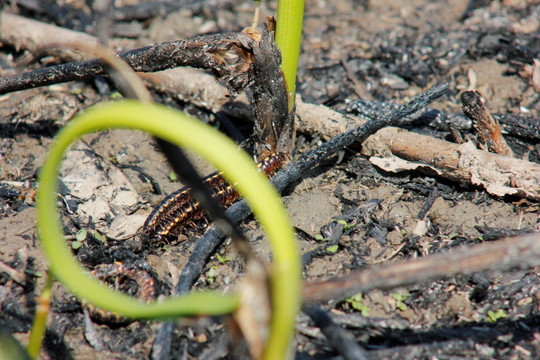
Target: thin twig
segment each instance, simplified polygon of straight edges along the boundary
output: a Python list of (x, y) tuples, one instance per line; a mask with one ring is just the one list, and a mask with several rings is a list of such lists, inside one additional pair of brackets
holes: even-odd
[(445, 279), (458, 274), (466, 274), (489, 269), (502, 271), (514, 268), (526, 268), (540, 265), (540, 234), (533, 234), (521, 237), (511, 238), (491, 243), (485, 243), (468, 247), (464, 247), (449, 253), (440, 253), (420, 258), (377, 266), (364, 270), (353, 272), (346, 276), (326, 281), (305, 284), (303, 293), (305, 303), (323, 302), (332, 299), (342, 299), (357, 293), (377, 289), (383, 290), (425, 282), (437, 279)]
[[(233, 93), (240, 91), (246, 87), (252, 81), (251, 62), (251, 55), (253, 40), (246, 35), (239, 33), (227, 33), (229, 34), (205, 35), (197, 36), (191, 39), (166, 42), (123, 52), (117, 55), (123, 60), (136, 72), (154, 72), (181, 66), (187, 66), (211, 70), (216, 78), (226, 80), (229, 90)], [(70, 81), (87, 79), (102, 74), (106, 71), (103, 61), (95, 59), (78, 62), (72, 62), (44, 68), (10, 77), (0, 79), (0, 94)]]
[(5, 264), (4, 262), (0, 261), (0, 273), (4, 273), (8, 275), (11, 279), (20, 284), (23, 285), (25, 284), (25, 278), (24, 274), (21, 273)]
[[(423, 123), (427, 123), (434, 128), (446, 131), (452, 128), (466, 131), (471, 129), (473, 125), (471, 120), (461, 114), (453, 114), (431, 108), (425, 108), (410, 117), (410, 121)], [(521, 137), (531, 139), (536, 139), (540, 137), (540, 118), (525, 117), (513, 114), (492, 114), (493, 118), (501, 124), (502, 129), (505, 133), (515, 137)], [(392, 103), (378, 102), (362, 99), (360, 100), (346, 100), (347, 106), (347, 111), (358, 115), (363, 118), (371, 118), (383, 112), (388, 111), (398, 106), (398, 104)]]
[(322, 332), (338, 353), (348, 360), (364, 360), (368, 359), (366, 352), (358, 345), (350, 333), (340, 326), (334, 323), (331, 317), (325, 311), (320, 308), (315, 306), (305, 307), (303, 310), (313, 321), (320, 328)]

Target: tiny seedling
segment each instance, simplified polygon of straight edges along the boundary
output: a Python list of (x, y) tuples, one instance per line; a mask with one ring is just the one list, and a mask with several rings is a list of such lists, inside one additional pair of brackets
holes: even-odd
[(71, 244), (72, 249), (74, 250), (78, 250), (83, 244), (87, 237), (87, 230), (85, 229), (80, 229), (77, 233), (75, 237), (75, 239)]
[(342, 231), (346, 231), (355, 226), (353, 225), (355, 224), (348, 224), (345, 220), (341, 219), (336, 222), (343, 225), (344, 225), (344, 230)]
[(208, 272), (207, 273), (207, 277), (206, 281), (209, 285), (213, 283), (215, 281), (216, 277), (215, 271), (217, 268), (217, 266), (211, 266)]
[(83, 243), (84, 242), (78, 241), (73, 241), (71, 244), (71, 246), (73, 250), (77, 250), (82, 247)]
[(177, 176), (175, 172), (174, 171), (170, 171), (172, 172), (169, 172), (168, 177), (169, 181), (174, 182), (178, 181), (177, 180)]
[(339, 246), (337, 245), (332, 245), (334, 246), (330, 246), (325, 249), (330, 253), (334, 254), (338, 252)]
[(224, 264), (232, 259), (229, 257), (224, 258), (218, 254), (216, 254), (216, 257), (219, 262), (219, 263)]
[(96, 239), (102, 243), (105, 243), (107, 241), (106, 237), (102, 234), (101, 234), (96, 230), (92, 230), (91, 235)]
[(122, 94), (118, 91), (113, 91), (110, 96), (111, 98), (111, 100), (120, 100), (124, 98)]
[(494, 323), (501, 319), (503, 319), (507, 317), (508, 315), (503, 309), (499, 309), (495, 311), (489, 310), (487, 313), (488, 316), (487, 321), (490, 323)]
[(77, 232), (76, 236), (76, 240), (80, 242), (86, 240), (87, 234), (87, 230), (85, 229), (81, 229)]
[(320, 241), (328, 241), (331, 239), (327, 237), (328, 238), (323, 237), (323, 235), (322, 234), (319, 234), (315, 235), (315, 240)]
[(408, 310), (407, 309), (406, 303), (405, 305), (404, 302), (409, 296), (410, 298), (410, 294), (409, 294), (397, 292), (395, 293), (393, 293), (392, 296), (396, 301), (396, 306), (399, 310), (404, 311)]
[(24, 272), (26, 274), (33, 277), (39, 278), (43, 277), (43, 273), (39, 272), (35, 272), (29, 269), (25, 269)]
[(363, 297), (362, 293), (358, 293), (350, 297), (345, 300), (352, 308), (360, 312), (361, 312), (362, 316), (368, 316), (370, 310), (369, 306), (365, 305), (363, 302)]

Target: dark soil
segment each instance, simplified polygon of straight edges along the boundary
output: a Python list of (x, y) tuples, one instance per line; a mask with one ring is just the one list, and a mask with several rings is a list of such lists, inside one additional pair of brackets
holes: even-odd
[[(480, 91), (491, 113), (512, 114), (539, 120), (540, 96), (534, 85), (533, 71), (540, 72), (540, 2), (533, 0), (483, 1), (337, 1), (307, 1), (297, 89), (305, 102), (323, 104), (345, 113), (357, 99), (401, 103), (429, 87), (448, 80), (451, 92), (430, 107), (461, 115), (459, 94), (470, 87)], [(540, 230), (539, 203), (510, 197), (497, 198), (476, 187), (411, 172), (399, 175), (382, 172), (354, 151), (348, 150), (315, 168), (283, 193), (283, 201), (297, 230), (301, 254), (323, 244), (321, 238), (331, 237), (336, 218), (361, 205), (374, 204), (350, 221), (335, 253), (326, 252), (313, 257), (303, 272), (306, 281), (325, 279), (376, 264), (418, 257), (503, 237), (491, 235), (495, 229), (536, 231)], [(458, 359), (532, 359), (540, 357), (540, 280), (537, 268), (500, 273), (482, 272), (390, 291), (372, 291), (361, 296), (362, 313), (340, 298), (326, 305), (333, 320), (347, 330), (373, 359), (425, 358)], [(90, 135), (66, 154), (61, 175), (64, 225), (70, 242), (80, 229), (95, 230), (110, 237), (106, 245), (89, 235), (77, 254), (88, 268), (118, 260), (133, 262), (143, 256), (158, 279), (163, 294), (170, 293), (202, 229), (189, 234), (190, 240), (163, 244), (147, 252), (137, 252), (122, 240), (116, 217), (129, 220), (132, 229), (137, 229), (162, 197), (148, 179), (156, 180), (165, 195), (183, 186), (170, 179), (171, 168), (149, 135), (123, 129)], [(15, 270), (18, 276), (0, 271), (0, 326), (26, 345), (35, 309), (35, 298), (43, 286), (47, 265), (38, 243), (34, 200), (38, 171), (55, 134), (71, 117), (92, 105), (109, 100), (114, 89), (108, 81), (101, 78), (0, 95), (0, 262)], [(80, 303), (59, 284), (55, 284), (48, 330), (40, 357), (46, 359), (149, 358), (159, 322), (135, 322), (127, 325), (85, 324)], [(251, 23), (252, 2), (207, 0), (162, 10), (154, 15), (112, 23), (112, 42), (121, 50), (208, 33), (240, 31)], [(179, 320), (174, 329), (171, 358), (234, 358), (229, 349), (223, 319)], [(56, 25), (96, 35), (97, 2), (8, 1), (4, 10)], [(198, 288), (230, 288), (244, 268), (235, 247), (225, 244), (217, 252), (226, 262), (212, 256), (194, 287)], [(338, 353), (305, 314), (298, 316), (295, 350), (297, 359), (338, 358)], [(6, 42), (0, 49), (0, 76), (7, 76), (63, 61), (55, 58), (32, 59), (29, 52)], [(540, 163), (539, 137), (507, 135), (507, 140), (519, 158)], [(186, 111), (215, 126), (221, 126), (216, 115), (208, 110), (155, 91), (155, 100)], [(252, 220), (242, 225), (263, 261), (272, 258), (259, 227)], [(448, 128), (420, 122), (407, 125), (408, 130), (450, 140)], [(321, 144), (318, 135), (297, 129), (297, 154)], [(250, 136), (251, 126), (240, 116), (229, 119), (245, 138)], [(196, 156), (190, 156), (202, 174), (214, 171)], [(436, 199), (422, 222), (417, 217), (426, 202)], [(275, 14), (275, 1), (263, 4), (263, 16)], [(117, 6), (144, 3), (134, 0), (117, 2)], [(472, 134), (466, 126), (460, 130), (464, 137)], [(114, 164), (135, 165), (129, 169)], [(88, 335), (94, 328), (97, 339)]]

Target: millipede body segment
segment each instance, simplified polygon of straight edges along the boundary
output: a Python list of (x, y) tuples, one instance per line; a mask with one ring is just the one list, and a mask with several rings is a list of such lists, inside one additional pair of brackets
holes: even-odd
[[(206, 212), (202, 207), (199, 202), (194, 199), (190, 187), (185, 187), (172, 193), (166, 197), (158, 204), (147, 218), (143, 227), (143, 233), (150, 237), (154, 237), (173, 236), (178, 234), (184, 226), (192, 222), (206, 217)], [(239, 200), (240, 196), (233, 186), (226, 181), (219, 172), (211, 174), (203, 179), (203, 183), (209, 187), (213, 196), (221, 206), (227, 208)], [(287, 157), (283, 152), (270, 155), (258, 163), (257, 166), (266, 176), (272, 176), (282, 167)]]
[[(90, 274), (97, 279), (107, 283), (113, 283), (122, 290), (127, 292), (135, 296), (141, 301), (149, 303), (155, 300), (156, 296), (156, 287), (154, 278), (146, 271), (117, 261), (111, 264), (106, 264), (98, 265)], [(114, 312), (110, 312), (94, 306), (83, 301), (83, 307), (87, 308), (90, 316), (95, 320), (101, 323), (121, 324), (129, 321), (119, 314)], [(131, 289), (133, 284), (136, 289)]]

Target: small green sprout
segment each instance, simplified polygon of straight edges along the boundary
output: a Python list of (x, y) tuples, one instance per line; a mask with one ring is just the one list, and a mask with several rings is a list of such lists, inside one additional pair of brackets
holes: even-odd
[(74, 250), (78, 250), (83, 244), (87, 237), (87, 230), (85, 229), (80, 229), (75, 236), (75, 242), (74, 240), (71, 244), (72, 249)]
[(39, 278), (43, 277), (43, 273), (39, 272), (35, 272), (31, 270), (24, 270), (24, 273), (30, 276), (37, 277), (35, 278)]
[(209, 285), (213, 283), (215, 281), (216, 277), (215, 271), (217, 267), (218, 266), (211, 266), (208, 272), (207, 273), (207, 277), (206, 281)]
[(92, 236), (96, 239), (102, 243), (105, 243), (106, 241), (106, 237), (98, 232), (97, 230), (92, 230)]
[(77, 233), (75, 239), (76, 237), (76, 241), (81, 242), (85, 240), (86, 240), (87, 234), (87, 230), (85, 229), (80, 229)]
[(406, 311), (407, 310), (407, 306), (402, 302), (405, 301), (409, 296), (410, 298), (410, 294), (395, 292), (397, 293), (393, 293), (392, 296), (396, 301), (396, 307), (402, 311)]
[(352, 308), (356, 310), (361, 312), (362, 316), (368, 316), (370, 310), (369, 306), (365, 305), (362, 300), (363, 296), (362, 293), (358, 293), (346, 299), (345, 301), (350, 304)]
[(315, 236), (315, 240), (320, 241), (328, 241), (331, 239), (327, 237), (328, 238), (324, 238), (322, 234), (318, 234), (316, 235)]
[(499, 309), (495, 311), (489, 310), (487, 314), (489, 316), (488, 317), (487, 321), (490, 323), (494, 323), (499, 320), (502, 319), (506, 318), (508, 315), (503, 309)]
[(110, 96), (112, 100), (120, 100), (124, 98), (122, 94), (118, 91), (113, 91)]
[(177, 176), (175, 172), (174, 171), (170, 171), (168, 175), (168, 179), (172, 182), (176, 182), (177, 180)]
[(330, 246), (325, 249), (330, 253), (335, 254), (338, 250), (339, 246), (337, 245), (332, 245), (334, 246)]
[(348, 224), (345, 220), (341, 219), (336, 222), (343, 225), (344, 225), (344, 231), (346, 231), (355, 226), (353, 225), (355, 224)]
[(219, 262), (219, 263), (224, 264), (232, 259), (229, 257), (224, 258), (218, 254), (216, 254), (216, 257)]

